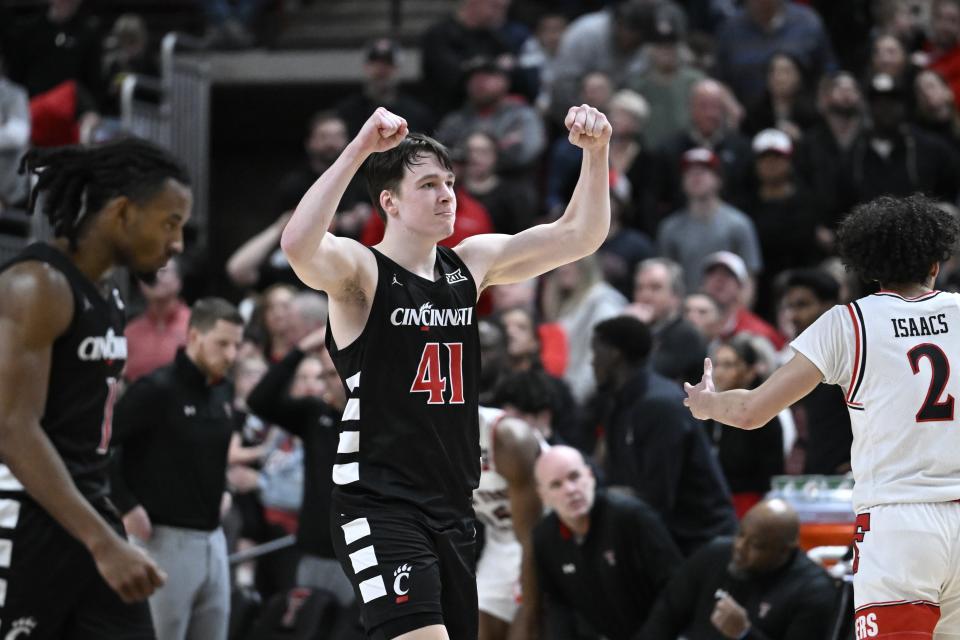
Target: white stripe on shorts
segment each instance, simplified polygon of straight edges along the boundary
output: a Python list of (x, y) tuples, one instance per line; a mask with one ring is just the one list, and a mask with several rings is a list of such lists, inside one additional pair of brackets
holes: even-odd
[(374, 547), (370, 545), (349, 554), (349, 556), (355, 575), (371, 567), (375, 567), (378, 563), (375, 552)]
[(387, 593), (382, 576), (377, 576), (363, 581), (358, 584), (363, 602), (367, 603), (373, 600), (387, 595)]
[(365, 518), (358, 518), (345, 524), (341, 527), (344, 533), (345, 543), (348, 545), (363, 537), (369, 536), (371, 533), (368, 520)]

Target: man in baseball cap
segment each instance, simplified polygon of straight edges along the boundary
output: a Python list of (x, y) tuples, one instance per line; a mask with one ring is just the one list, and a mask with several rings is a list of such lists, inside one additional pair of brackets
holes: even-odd
[(686, 150), (681, 156), (682, 186), (687, 205), (663, 220), (657, 235), (662, 256), (672, 259), (683, 267), (687, 291), (697, 291), (700, 287), (703, 257), (720, 250), (737, 251), (744, 256), (751, 272), (759, 272), (762, 262), (753, 222), (742, 212), (722, 200), (720, 196), (722, 181), (721, 161), (713, 150), (703, 147)]
[(399, 62), (400, 51), (396, 42), (388, 38), (378, 38), (369, 44), (366, 51), (366, 62), (382, 62), (394, 66)]
[(432, 131), (435, 124), (435, 118), (428, 108), (417, 99), (400, 90), (400, 66), (402, 59), (400, 47), (397, 42), (389, 38), (377, 38), (369, 43), (365, 51), (363, 68), (364, 84), (360, 92), (346, 98), (336, 107), (336, 111), (347, 124), (348, 136), (355, 136), (363, 124), (378, 106), (382, 106), (406, 119), (411, 130), (420, 131)]
[(746, 302), (750, 295), (752, 284), (751, 276), (743, 259), (738, 255), (729, 251), (719, 251), (704, 257), (702, 291), (715, 298), (720, 306), (723, 322), (722, 338), (728, 338), (741, 333), (751, 333), (766, 338), (778, 351), (785, 346), (785, 339), (774, 328), (748, 309)]
[(793, 145), (789, 135), (778, 129), (769, 128), (760, 132), (753, 138), (752, 145), (752, 150), (757, 157), (770, 153), (779, 155), (785, 157), (791, 157), (793, 153)]
[(775, 129), (765, 129), (756, 135), (752, 142), (756, 185), (744, 206), (751, 213), (762, 249), (764, 272), (759, 276), (754, 310), (763, 317), (771, 318), (775, 316), (778, 293), (776, 283), (778, 274), (788, 269), (815, 264), (821, 257), (823, 248), (829, 244), (832, 235), (821, 216), (820, 200), (796, 177), (793, 162), (794, 144), (785, 132)]
[(719, 178), (722, 171), (722, 167), (719, 157), (711, 150), (704, 147), (698, 147), (687, 150), (681, 157), (681, 171), (685, 173), (689, 169), (695, 167), (703, 167), (713, 171)]

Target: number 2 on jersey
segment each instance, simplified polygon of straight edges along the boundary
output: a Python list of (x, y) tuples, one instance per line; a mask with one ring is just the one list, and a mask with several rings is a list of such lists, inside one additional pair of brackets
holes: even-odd
[[(432, 342), (425, 345), (417, 370), (416, 376), (410, 391), (414, 392), (429, 393), (427, 404), (445, 404), (443, 395), (447, 388), (447, 378), (443, 377), (441, 370), (440, 353), (440, 343)], [(451, 393), (448, 404), (464, 404), (462, 369), (462, 343), (442, 343), (449, 353), (449, 372)]]
[(941, 348), (931, 343), (925, 343), (912, 348), (907, 354), (914, 376), (920, 372), (919, 363), (922, 358), (927, 358), (931, 368), (931, 378), (925, 400), (916, 415), (916, 422), (949, 421), (954, 420), (954, 397), (948, 393), (943, 401), (939, 400), (943, 394), (949, 380), (950, 370), (949, 360)]

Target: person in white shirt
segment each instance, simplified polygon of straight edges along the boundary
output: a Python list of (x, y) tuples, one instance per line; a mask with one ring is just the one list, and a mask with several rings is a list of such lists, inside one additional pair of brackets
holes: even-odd
[(882, 197), (857, 207), (840, 225), (838, 239), (843, 261), (865, 281), (879, 283), (880, 291), (826, 312), (791, 343), (797, 355), (757, 389), (715, 393), (710, 359), (705, 360), (703, 379), (695, 386), (686, 383), (687, 405), (698, 419), (713, 419), (745, 429), (760, 428), (785, 407), (801, 399), (822, 382), (841, 386), (850, 415), (853, 433), (851, 463), (856, 484), (852, 498), (857, 515), (853, 564), (857, 638), (932, 638), (943, 640), (960, 638), (960, 547), (960, 430), (955, 423), (955, 398), (960, 396), (960, 382), (950, 375), (950, 359), (960, 352), (960, 295), (933, 290), (942, 262), (951, 256), (960, 234), (959, 222), (926, 197), (916, 195), (904, 198)]
[(526, 635), (536, 626), (532, 618), (538, 608), (530, 537), (532, 529), (543, 513), (534, 478), (534, 464), (542, 449), (548, 446), (534, 429), (512, 412), (480, 406), (481, 475), (478, 487), (473, 492), (473, 504), (477, 519), (483, 524), (485, 542), (476, 567), (479, 613), (479, 640), (502, 640), (518, 633)]

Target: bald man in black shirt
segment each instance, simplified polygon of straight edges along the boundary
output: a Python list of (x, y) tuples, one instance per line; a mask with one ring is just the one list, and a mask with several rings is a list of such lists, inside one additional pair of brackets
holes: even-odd
[(673, 640), (682, 634), (688, 640), (809, 640), (827, 638), (834, 616), (836, 590), (831, 578), (798, 547), (799, 521), (793, 509), (783, 500), (767, 500), (756, 505), (744, 516), (736, 538), (720, 538), (704, 547), (686, 561), (657, 600), (639, 637), (649, 640)]
[(536, 526), (532, 537), (546, 628), (540, 636), (554, 640), (579, 640), (601, 635), (612, 640), (640, 638), (637, 634), (658, 594), (683, 559), (665, 525), (651, 508), (638, 499), (624, 495), (595, 491), (595, 478), (578, 450), (559, 444), (540, 454), (535, 469), (537, 488), (544, 505), (554, 510)]

